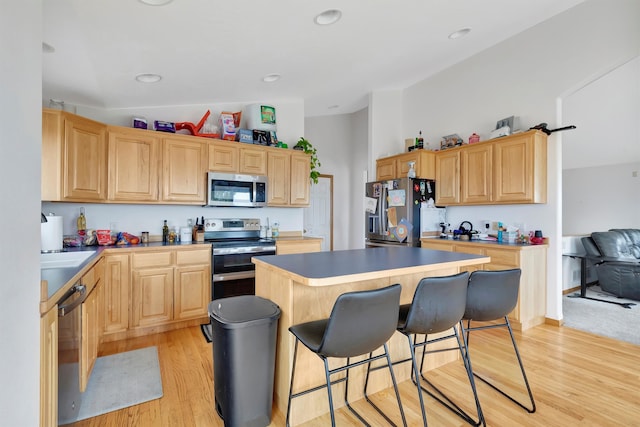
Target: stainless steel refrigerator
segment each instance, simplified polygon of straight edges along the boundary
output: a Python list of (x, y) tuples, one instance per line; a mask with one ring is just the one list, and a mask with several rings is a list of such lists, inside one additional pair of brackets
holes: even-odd
[(400, 178), (392, 180), (372, 182), (366, 183), (365, 214), (365, 241), (366, 247), (397, 245), (406, 246), (420, 246), (420, 210), (421, 202), (427, 202), (430, 198), (435, 200), (435, 184), (433, 180), (410, 178)]

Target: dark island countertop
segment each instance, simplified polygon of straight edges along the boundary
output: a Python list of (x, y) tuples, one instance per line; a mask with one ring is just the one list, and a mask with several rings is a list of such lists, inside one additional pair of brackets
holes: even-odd
[(377, 276), (393, 274), (408, 274), (444, 268), (448, 265), (455, 266), (464, 266), (490, 262), (490, 257), (485, 256), (417, 248), (413, 247), (380, 247), (363, 249), (323, 252), (283, 255), (259, 256), (251, 258), (254, 264), (284, 272), (293, 279), (309, 286), (325, 286), (348, 281), (373, 279)]

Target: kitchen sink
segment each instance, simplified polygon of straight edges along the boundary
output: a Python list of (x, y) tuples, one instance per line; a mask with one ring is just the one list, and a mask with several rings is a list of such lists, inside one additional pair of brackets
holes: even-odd
[(64, 268), (76, 267), (80, 266), (83, 262), (96, 253), (94, 249), (87, 251), (56, 252), (50, 253), (41, 253), (41, 269)]

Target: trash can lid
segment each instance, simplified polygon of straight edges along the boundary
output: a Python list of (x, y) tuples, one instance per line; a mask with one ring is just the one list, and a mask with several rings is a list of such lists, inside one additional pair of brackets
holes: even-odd
[(258, 296), (250, 295), (238, 296), (218, 299), (209, 303), (208, 311), (211, 318), (217, 321), (225, 324), (234, 323), (244, 323), (258, 320), (279, 318), (280, 312), (279, 306), (267, 299)]

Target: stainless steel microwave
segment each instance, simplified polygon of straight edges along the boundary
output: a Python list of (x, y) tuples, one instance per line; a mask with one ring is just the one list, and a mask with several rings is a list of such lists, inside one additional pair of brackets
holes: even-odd
[(243, 207), (261, 207), (266, 206), (267, 196), (267, 177), (259, 175), (234, 174), (214, 172), (208, 172), (207, 187), (207, 205), (222, 207), (228, 206)]

